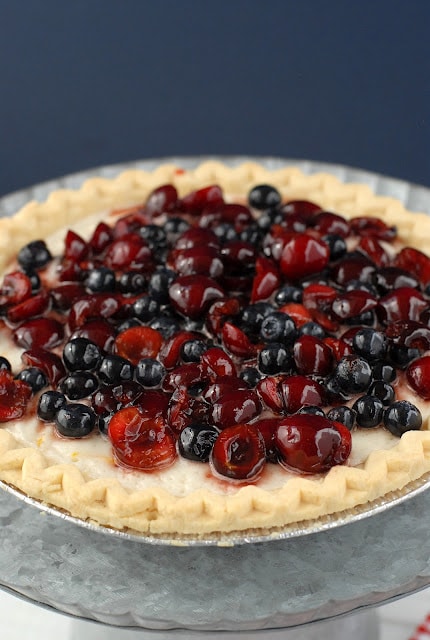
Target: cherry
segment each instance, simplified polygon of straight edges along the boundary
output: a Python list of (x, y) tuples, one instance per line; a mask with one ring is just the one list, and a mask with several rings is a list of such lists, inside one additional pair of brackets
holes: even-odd
[(0, 307), (4, 305), (8, 306), (11, 305), (17, 305), (30, 297), (32, 293), (32, 286), (30, 278), (20, 271), (5, 274), (2, 285), (0, 289)]
[(242, 379), (235, 376), (219, 376), (204, 390), (203, 395), (204, 399), (212, 404), (217, 401), (224, 394), (230, 391), (248, 389), (249, 387)]
[(32, 394), (32, 389), (26, 382), (19, 380), (15, 380), (10, 372), (5, 369), (0, 369), (0, 422), (4, 422), (21, 418), (25, 413), (29, 401)]
[(306, 221), (311, 221), (315, 214), (321, 211), (321, 207), (313, 202), (305, 200), (294, 200), (287, 203), (281, 207), (281, 211), (284, 215), (288, 216), (293, 215), (299, 215)]
[(192, 318), (198, 318), (204, 314), (215, 300), (224, 297), (224, 291), (216, 281), (206, 276), (198, 275), (189, 275), (187, 276), (180, 276), (174, 280), (169, 289), (169, 294), (171, 303), (174, 309), (183, 315)]
[(75, 330), (71, 336), (71, 338), (82, 337), (87, 339), (94, 343), (104, 351), (111, 352), (115, 341), (115, 328), (105, 320), (101, 319), (94, 319), (83, 323), (80, 327)]
[(32, 319), (22, 324), (15, 329), (13, 333), (15, 343), (19, 346), (25, 349), (30, 349), (36, 347), (49, 350), (61, 343), (64, 337), (64, 333), (63, 324), (52, 318), (40, 318)]
[(280, 457), (280, 464), (286, 468), (305, 473), (320, 473), (325, 472), (336, 465), (343, 464), (347, 459), (351, 451), (351, 432), (342, 424), (317, 415), (298, 414), (283, 419), (279, 425), (275, 437), (275, 441)]
[(419, 288), (420, 286), (418, 279), (410, 273), (398, 267), (391, 266), (387, 266), (379, 269), (374, 273), (373, 282), (376, 288), (381, 295), (388, 293), (394, 289), (401, 287), (405, 287)]
[(197, 383), (201, 383), (205, 380), (205, 376), (202, 375), (202, 367), (196, 363), (190, 363), (179, 366), (168, 372), (164, 378), (162, 385), (164, 390), (172, 392), (177, 388), (182, 386), (189, 387)]
[(169, 213), (175, 209), (178, 201), (178, 194), (176, 189), (172, 184), (167, 184), (159, 187), (152, 191), (145, 204), (145, 212), (151, 217), (157, 217), (164, 213)]
[(406, 368), (406, 377), (409, 384), (418, 395), (426, 400), (430, 400), (430, 356), (426, 355), (415, 360)]
[(249, 242), (238, 240), (235, 240), (225, 243), (221, 250), (221, 255), (226, 268), (230, 269), (248, 267), (253, 267), (254, 265), (257, 253), (256, 247)]
[(223, 205), (224, 201), (221, 188), (217, 185), (213, 185), (194, 191), (186, 195), (181, 201), (182, 206), (185, 210), (185, 211), (191, 215), (199, 215), (207, 207), (214, 209), (215, 208)]
[(211, 414), (213, 424), (222, 429), (241, 422), (248, 422), (260, 414), (261, 410), (261, 404), (255, 391), (248, 389), (236, 389), (222, 394), (220, 398), (213, 404)]
[(161, 390), (145, 389), (142, 394), (138, 398), (138, 406), (143, 413), (150, 412), (156, 417), (162, 416), (166, 419), (170, 396)]
[(125, 330), (118, 335), (115, 340), (115, 345), (116, 353), (136, 365), (143, 358), (155, 358), (159, 353), (163, 340), (161, 333), (149, 327), (143, 326), (136, 326)]
[(377, 306), (378, 302), (377, 298), (365, 291), (361, 290), (351, 290), (343, 293), (334, 300), (331, 307), (334, 314), (339, 320), (345, 320), (359, 316), (363, 313), (373, 309)]
[(255, 265), (256, 272), (252, 284), (251, 303), (269, 299), (272, 294), (279, 288), (281, 281), (279, 271), (275, 263), (271, 260), (263, 256), (259, 256), (256, 260)]
[(425, 287), (430, 281), (430, 258), (425, 254), (417, 249), (409, 247), (404, 247), (397, 255), (394, 261), (394, 265), (412, 274), (417, 277), (420, 283)]
[(113, 239), (115, 240), (123, 238), (131, 234), (138, 234), (144, 225), (145, 225), (151, 220), (147, 215), (142, 212), (141, 206), (127, 210), (128, 213), (119, 218), (116, 222), (113, 228)]
[(238, 327), (230, 322), (226, 321), (224, 324), (222, 330), (222, 340), (225, 347), (231, 353), (236, 356), (242, 358), (250, 358), (256, 354), (258, 350), (258, 346), (252, 343), (244, 332)]
[(289, 413), (295, 413), (305, 405), (310, 405), (321, 406), (324, 402), (324, 391), (322, 386), (316, 381), (309, 377), (302, 375), (290, 375), (281, 381), (281, 391), (285, 410)]
[(224, 205), (218, 209), (220, 212), (222, 222), (233, 225), (236, 231), (239, 232), (248, 227), (254, 220), (249, 208), (240, 204), (230, 203)]
[(81, 297), (73, 303), (68, 316), (68, 324), (71, 331), (85, 324), (88, 320), (101, 318), (106, 319), (117, 313), (121, 306), (120, 299), (115, 294), (105, 293), (93, 293)]
[(430, 327), (429, 327), (421, 322), (411, 321), (397, 321), (387, 326), (385, 332), (386, 336), (395, 344), (413, 348), (417, 348), (425, 351), (430, 349)]
[(216, 278), (223, 274), (224, 266), (220, 258), (218, 248), (202, 246), (201, 245), (185, 249), (175, 250), (170, 257), (172, 268), (180, 275), (186, 275), (199, 274)]
[(182, 345), (189, 341), (202, 338), (202, 334), (196, 332), (183, 330), (175, 334), (164, 343), (161, 348), (159, 354), (159, 358), (166, 369), (172, 369), (180, 362)]
[(230, 356), (222, 349), (218, 347), (211, 347), (201, 356), (201, 364), (203, 373), (212, 378), (222, 376), (237, 376), (236, 366)]
[(316, 337), (309, 335), (303, 335), (295, 341), (293, 349), (294, 358), (297, 370), (300, 374), (309, 375), (313, 374), (325, 376), (332, 370), (333, 364), (333, 353), (331, 348), (322, 340)]
[(229, 298), (227, 299), (223, 298), (216, 301), (209, 307), (206, 318), (206, 326), (209, 332), (214, 335), (220, 336), (222, 331), (222, 327), (225, 321), (230, 318), (239, 314), (241, 307), (239, 300), (236, 298)]
[(348, 237), (350, 230), (350, 226), (347, 220), (343, 217), (337, 214), (328, 211), (324, 211), (316, 214), (312, 221), (313, 227), (322, 235), (331, 234), (335, 234), (344, 238)]
[(260, 418), (252, 422), (252, 426), (260, 431), (264, 440), (266, 452), (266, 458), (268, 461), (277, 462), (278, 455), (276, 450), (275, 439), (275, 435), (282, 418), (280, 417), (274, 417), (270, 418)]
[(337, 262), (331, 269), (331, 277), (338, 285), (344, 285), (353, 280), (358, 280), (362, 282), (367, 282), (375, 271), (376, 267), (372, 260), (363, 254), (356, 253), (358, 254), (348, 254)]
[(111, 227), (104, 222), (100, 222), (96, 227), (93, 233), (89, 242), (90, 247), (93, 253), (98, 254), (102, 253), (109, 245), (113, 239), (113, 233)]
[(15, 324), (44, 314), (48, 310), (50, 302), (50, 297), (47, 290), (43, 289), (37, 294), (13, 306), (8, 308), (6, 314), (7, 318), (10, 322)]
[(108, 434), (111, 441), (116, 459), (120, 464), (146, 472), (157, 471), (165, 468), (171, 465), (177, 457), (176, 446), (176, 440), (171, 430), (160, 416), (154, 416), (149, 412), (142, 412), (136, 407), (126, 407), (115, 413), (109, 423)]
[(336, 289), (328, 285), (317, 283), (313, 283), (305, 287), (303, 291), (303, 306), (310, 312), (310, 318), (321, 325), (326, 331), (335, 331), (338, 327), (338, 321), (333, 317), (332, 310), (332, 306), (338, 296)]
[(327, 244), (308, 235), (303, 233), (295, 236), (286, 244), (282, 252), (280, 263), (280, 267), (283, 275), (287, 278), (293, 280), (297, 280), (322, 271), (328, 265), (330, 254), (329, 248)]
[(286, 376), (265, 376), (256, 384), (256, 390), (263, 403), (270, 409), (276, 413), (281, 413), (284, 408), (283, 397), (281, 389), (281, 382)]
[(419, 321), (421, 312), (426, 309), (428, 305), (425, 299), (421, 293), (412, 287), (400, 287), (380, 298), (378, 308), (378, 313), (382, 322), (389, 324), (398, 321)]
[(54, 353), (43, 348), (35, 347), (23, 352), (21, 357), (22, 361), (27, 365), (36, 367), (42, 370), (47, 377), (50, 383), (53, 387), (57, 387), (60, 380), (67, 374), (62, 359)]
[(64, 259), (74, 263), (78, 263), (85, 259), (88, 255), (90, 250), (89, 246), (82, 237), (72, 230), (68, 230), (65, 238), (65, 242)]
[(70, 282), (66, 282), (52, 288), (50, 292), (54, 307), (62, 311), (66, 311), (70, 309), (75, 301), (84, 296), (85, 296), (86, 292), (84, 285), (80, 283)]
[(396, 226), (389, 227), (383, 220), (375, 217), (365, 216), (352, 218), (350, 221), (350, 229), (352, 234), (364, 237), (370, 236), (381, 240), (390, 241), (396, 238), (397, 234)]
[(265, 467), (266, 454), (263, 436), (258, 429), (248, 424), (238, 424), (229, 427), (220, 433), (214, 444), (210, 457), (211, 468), (215, 475), (226, 477), (231, 480), (252, 482), (257, 480)]
[(338, 361), (342, 358), (347, 355), (351, 355), (353, 352), (350, 344), (349, 344), (342, 339), (329, 336), (322, 339), (327, 346), (329, 346), (336, 361)]
[[(305, 324), (312, 321), (312, 316), (310, 312), (303, 304), (296, 302), (289, 302), (281, 307), (279, 310), (284, 313), (285, 313), (291, 317), (298, 328), (302, 327)], [(334, 290), (334, 296), (336, 293)]]
[(357, 246), (358, 250), (366, 254), (377, 266), (381, 267), (388, 266), (390, 262), (389, 256), (383, 247), (380, 243), (375, 237), (366, 236), (361, 238)]
[(153, 265), (151, 251), (146, 242), (141, 236), (135, 233), (129, 233), (115, 240), (109, 246), (106, 252), (105, 259), (105, 266), (114, 270), (150, 270)]
[(182, 430), (192, 424), (197, 422), (201, 423), (206, 421), (209, 406), (201, 400), (189, 394), (186, 388), (182, 386), (174, 390), (169, 401), (167, 416), (167, 421), (169, 425), (174, 432), (179, 434)]

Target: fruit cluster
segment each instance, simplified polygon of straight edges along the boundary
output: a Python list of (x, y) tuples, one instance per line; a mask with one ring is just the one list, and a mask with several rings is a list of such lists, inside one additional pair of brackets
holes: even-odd
[(282, 203), (280, 193), (270, 185), (257, 185), (248, 195), (248, 204), (226, 203), (220, 188), (215, 185), (195, 191), (180, 199), (172, 184), (154, 190), (144, 205), (111, 214), (112, 225), (101, 221), (87, 241), (69, 229), (62, 258), (53, 258), (43, 240), (32, 241), (19, 251), (16, 270), (5, 275), (0, 290), (1, 331), (10, 331), (16, 344), (23, 350), (24, 369), (13, 375), (8, 359), (0, 357), (0, 422), (23, 417), (34, 398), (40, 420), (54, 423), (60, 436), (76, 438), (98, 433), (109, 438), (118, 464), (148, 472), (169, 466), (179, 456), (209, 464), (214, 475), (236, 481), (256, 481), (268, 461), (302, 473), (320, 473), (346, 461), (351, 451), (351, 429), (383, 426), (396, 436), (421, 427), (421, 413), (412, 403), (395, 397), (399, 377), (422, 399), (430, 399), (430, 297), (430, 258), (410, 246), (395, 250), (396, 229), (375, 218), (359, 217), (350, 220), (304, 200)]

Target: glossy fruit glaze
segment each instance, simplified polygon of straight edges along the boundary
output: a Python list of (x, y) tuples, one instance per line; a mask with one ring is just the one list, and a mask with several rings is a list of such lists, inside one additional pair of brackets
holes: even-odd
[(430, 400), (430, 306), (429, 301), (430, 259), (423, 253), (399, 243), (395, 229), (374, 218), (359, 217), (348, 220), (307, 200), (284, 202), (271, 185), (258, 185), (240, 202), (227, 202), (221, 189), (214, 184), (180, 198), (172, 184), (157, 188), (141, 206), (110, 214), (85, 236), (67, 229), (59, 256), (42, 239), (24, 246), (2, 281), (0, 292), (1, 345), (13, 341), (20, 350), (22, 365), (0, 359), (0, 422), (5, 423), (37, 413), (41, 426), (64, 438), (109, 439), (115, 464), (145, 473), (162, 471), (183, 459), (208, 464), (208, 473), (233, 483), (257, 482), (268, 464), (278, 464), (292, 473), (320, 474), (339, 464), (349, 464), (354, 431), (378, 428), (396, 436), (422, 425), (418, 408), (403, 404), (406, 392), (422, 401)]

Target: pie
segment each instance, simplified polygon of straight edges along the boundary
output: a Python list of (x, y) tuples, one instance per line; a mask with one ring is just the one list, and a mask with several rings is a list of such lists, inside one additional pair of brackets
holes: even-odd
[(54, 191), (44, 203), (31, 202), (13, 217), (0, 220), (0, 444), (0, 480), (39, 501), (98, 525), (145, 534), (201, 537), (239, 532), (266, 532), (353, 509), (401, 490), (430, 471), (430, 258), (425, 254), (430, 221), (427, 215), (407, 212), (399, 200), (374, 195), (365, 184), (343, 184), (329, 174), (305, 175), (292, 166), (272, 171), (252, 162), (232, 168), (217, 162), (205, 162), (192, 171), (165, 164), (152, 173), (131, 169), (113, 179), (91, 178), (77, 191)]

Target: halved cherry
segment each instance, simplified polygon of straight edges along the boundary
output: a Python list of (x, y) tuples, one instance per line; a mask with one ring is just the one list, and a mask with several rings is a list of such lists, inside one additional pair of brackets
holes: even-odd
[(306, 375), (314, 374), (324, 376), (331, 372), (333, 365), (333, 356), (332, 349), (322, 340), (314, 336), (308, 335), (303, 335), (296, 340), (293, 347), (293, 354), (298, 373)]
[(4, 422), (21, 418), (25, 413), (28, 402), (32, 394), (32, 388), (26, 383), (19, 380), (15, 380), (9, 371), (2, 369), (0, 372), (0, 422)]
[(48, 291), (43, 288), (39, 293), (7, 309), (7, 319), (13, 324), (42, 315), (48, 310), (50, 302), (50, 297)]
[(23, 352), (21, 358), (25, 365), (39, 368), (44, 372), (52, 386), (56, 387), (62, 378), (66, 376), (66, 371), (62, 359), (57, 355), (51, 351), (41, 348), (36, 347)]
[(184, 315), (191, 318), (197, 318), (203, 315), (214, 301), (224, 297), (224, 291), (215, 280), (206, 276), (198, 275), (189, 275), (187, 276), (180, 276), (174, 280), (169, 289), (169, 294), (171, 303), (175, 310)]
[(145, 210), (148, 215), (152, 217), (157, 217), (164, 213), (168, 213), (174, 209), (178, 200), (178, 194), (176, 188), (170, 184), (166, 184), (154, 189), (150, 194), (145, 204)]
[(280, 464), (289, 470), (293, 470), (303, 473), (321, 473), (327, 471), (334, 466), (345, 463), (351, 453), (351, 433), (344, 425), (331, 421), (324, 417), (315, 415), (296, 414), (283, 419), (279, 425), (275, 437), (275, 442), (280, 458)]
[(184, 330), (175, 334), (163, 344), (159, 352), (159, 358), (166, 369), (172, 369), (180, 362), (181, 348), (185, 342), (197, 339), (202, 339), (202, 334), (198, 332)]
[(61, 343), (64, 337), (64, 329), (62, 324), (53, 318), (45, 317), (47, 318), (35, 318), (23, 323), (13, 331), (14, 340), (17, 345), (25, 349), (30, 349), (36, 347), (49, 350)]
[(285, 379), (286, 376), (267, 376), (260, 379), (256, 386), (256, 390), (259, 396), (267, 407), (276, 413), (281, 413), (284, 408), (283, 397), (281, 389), (281, 381)]
[(427, 308), (428, 304), (423, 295), (415, 289), (410, 287), (400, 287), (380, 298), (378, 308), (378, 314), (382, 322), (391, 323), (398, 321), (419, 321), (421, 313)]
[(0, 290), (0, 306), (6, 306), (19, 304), (31, 296), (32, 292), (32, 286), (30, 278), (19, 270), (5, 275)]
[(223, 194), (221, 188), (217, 185), (213, 185), (194, 191), (186, 195), (181, 201), (181, 203), (186, 212), (192, 215), (198, 215), (206, 208), (214, 208), (224, 204)]
[(112, 444), (115, 457), (120, 464), (146, 472), (158, 471), (171, 465), (177, 457), (176, 440), (172, 432), (162, 417), (153, 415), (149, 412), (142, 412), (136, 407), (126, 407), (114, 414), (110, 420), (108, 432)]
[(397, 230), (395, 226), (390, 227), (382, 220), (380, 218), (368, 216), (354, 217), (350, 221), (350, 225), (351, 233), (364, 237), (372, 237), (387, 241), (390, 241), (396, 238), (397, 234)]
[(89, 245), (81, 236), (72, 230), (68, 230), (66, 234), (65, 241), (65, 246), (64, 257), (66, 261), (70, 261), (74, 263), (78, 263), (85, 259), (88, 255), (90, 250)]
[(106, 252), (105, 259), (105, 265), (110, 268), (116, 270), (147, 270), (151, 269), (153, 265), (151, 249), (147, 245), (146, 241), (139, 235), (135, 233), (129, 233), (115, 240), (109, 246)]
[(182, 233), (176, 241), (174, 247), (175, 250), (184, 250), (196, 247), (203, 246), (218, 249), (220, 246), (220, 241), (215, 233), (209, 229), (206, 229), (198, 227), (191, 227)]
[(215, 378), (221, 376), (237, 376), (236, 367), (233, 361), (225, 351), (219, 347), (210, 347), (201, 357), (201, 368), (203, 373), (210, 378)]
[(244, 332), (237, 326), (230, 322), (225, 322), (222, 329), (222, 338), (225, 348), (234, 355), (241, 358), (250, 358), (257, 354), (258, 346), (252, 343)]
[(251, 303), (267, 300), (276, 290), (279, 286), (281, 281), (279, 271), (275, 263), (271, 260), (263, 256), (259, 256), (255, 262), (256, 273), (253, 279), (251, 297)]
[(224, 322), (240, 313), (241, 306), (239, 300), (236, 298), (229, 298), (227, 299), (223, 298), (214, 302), (213, 302), (208, 311), (206, 317), (206, 326), (210, 333), (220, 336)]
[(289, 413), (294, 413), (304, 406), (309, 405), (321, 406), (324, 402), (324, 392), (323, 388), (318, 382), (307, 376), (301, 375), (290, 375), (281, 381), (281, 389), (285, 410)]
[(278, 455), (275, 442), (275, 435), (278, 427), (282, 419), (281, 417), (273, 417), (271, 418), (260, 418), (252, 422), (252, 426), (258, 429), (262, 435), (265, 443), (266, 453), (266, 460), (273, 462), (278, 462)]
[(282, 273), (286, 278), (294, 281), (322, 271), (328, 265), (330, 256), (329, 248), (327, 244), (304, 233), (295, 236), (286, 244), (282, 252), (280, 263), (280, 268)]
[(107, 319), (114, 315), (121, 308), (121, 302), (119, 297), (113, 294), (103, 293), (92, 293), (94, 294), (84, 296), (75, 301), (72, 306), (68, 318), (68, 324), (71, 331), (83, 325), (88, 321), (102, 318)]
[(387, 267), (390, 263), (390, 258), (388, 254), (380, 243), (375, 237), (369, 236), (365, 236), (360, 238), (360, 240), (357, 246), (357, 249), (365, 253), (377, 266), (382, 267)]
[(324, 211), (316, 214), (312, 221), (312, 226), (322, 235), (331, 234), (335, 234), (344, 238), (348, 236), (350, 231), (350, 226), (347, 220), (342, 216), (338, 214), (327, 211)]
[(416, 276), (422, 285), (425, 286), (430, 282), (430, 258), (425, 254), (417, 249), (410, 247), (404, 247), (397, 255), (394, 261), (395, 266), (399, 267), (404, 270), (411, 273)]
[(113, 233), (111, 227), (104, 222), (100, 222), (95, 229), (93, 233), (89, 242), (92, 251), (97, 254), (102, 253), (113, 240)]
[(243, 379), (235, 376), (219, 376), (204, 390), (203, 395), (204, 399), (212, 404), (218, 400), (222, 395), (233, 390), (248, 389), (249, 387)]
[(162, 383), (163, 390), (171, 392), (180, 387), (189, 387), (195, 384), (204, 383), (208, 376), (202, 376), (202, 369), (199, 363), (189, 363), (181, 365), (170, 371), (166, 374)]
[(418, 395), (426, 400), (430, 400), (430, 356), (426, 355), (413, 361), (406, 369), (406, 377), (409, 384)]
[(282, 306), (279, 310), (280, 311), (289, 315), (294, 321), (297, 327), (300, 327), (309, 322), (312, 321), (312, 316), (308, 309), (301, 303), (296, 303), (292, 302)]
[(54, 307), (62, 311), (66, 311), (72, 307), (73, 303), (86, 294), (86, 290), (83, 284), (76, 282), (64, 282), (64, 283), (56, 286), (51, 289), (50, 294), (53, 301)]
[(215, 278), (221, 276), (224, 270), (224, 266), (220, 258), (218, 249), (212, 247), (208, 247), (204, 245), (200, 245), (185, 249), (175, 250), (169, 257), (169, 261), (171, 261), (172, 267), (179, 275), (186, 275), (199, 274), (208, 276)]
[(86, 322), (76, 329), (71, 336), (71, 338), (80, 337), (84, 337), (98, 345), (103, 351), (111, 352), (113, 347), (116, 334), (114, 327), (106, 321), (101, 319), (94, 319)]
[(170, 399), (167, 414), (167, 421), (172, 430), (178, 434), (186, 427), (193, 423), (201, 424), (205, 424), (210, 405), (206, 403), (200, 398), (191, 395), (186, 388), (182, 386), (174, 390)]
[(212, 471), (217, 475), (228, 478), (231, 480), (252, 482), (257, 480), (263, 471), (266, 459), (266, 453), (264, 439), (259, 430), (250, 424), (238, 424), (224, 429), (216, 440), (210, 456), (210, 463)]
[(350, 291), (346, 291), (338, 295), (332, 303), (331, 308), (334, 315), (340, 320), (346, 320), (358, 316), (367, 311), (374, 309), (378, 304), (378, 299), (367, 291), (361, 290), (352, 290)]
[(135, 365), (143, 358), (155, 358), (159, 353), (163, 340), (161, 333), (149, 327), (143, 326), (135, 326), (121, 332), (115, 339), (115, 345), (116, 353), (122, 357), (127, 359)]
[(221, 429), (224, 429), (229, 426), (242, 422), (248, 422), (260, 414), (262, 407), (256, 392), (249, 389), (236, 389), (225, 393), (213, 404), (211, 414), (213, 423)]

